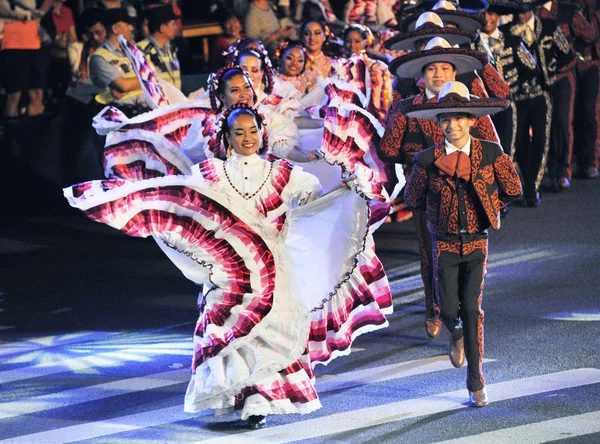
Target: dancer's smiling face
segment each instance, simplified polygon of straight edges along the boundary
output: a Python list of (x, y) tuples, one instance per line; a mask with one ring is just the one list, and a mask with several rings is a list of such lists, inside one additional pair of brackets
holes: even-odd
[(261, 135), (261, 131), (255, 118), (250, 112), (242, 112), (234, 115), (230, 117), (229, 126), (229, 130), (226, 135), (232, 150), (237, 154), (243, 156), (249, 156), (254, 154), (260, 149)]
[(318, 54), (320, 53), (326, 38), (324, 30), (320, 23), (316, 22), (309, 22), (303, 29), (303, 33), (301, 36), (303, 44), (307, 50), (311, 54)]
[(285, 75), (290, 76), (297, 76), (301, 74), (304, 68), (305, 64), (305, 54), (300, 48), (296, 47), (292, 47), (284, 52), (281, 58), (280, 67), (281, 72)]
[(438, 94), (442, 88), (444, 84), (450, 81), (454, 81), (456, 77), (456, 70), (452, 64), (445, 62), (435, 62), (427, 65), (423, 70), (423, 74), (422, 78), (427, 89), (436, 94)]
[(240, 57), (239, 66), (249, 75), (255, 88), (261, 88), (262, 80), (264, 73), (263, 69), (261, 65), (261, 60), (257, 57), (251, 54), (245, 54)]
[(462, 149), (462, 148), (468, 140), (470, 132), (470, 128), (475, 124), (476, 120), (473, 116), (465, 113), (442, 113), (437, 116), (438, 123), (444, 135), (449, 142), (458, 148)]
[(245, 103), (250, 105), (254, 105), (253, 92), (252, 87), (245, 77), (240, 73), (228, 78), (225, 82), (221, 99), (227, 108), (228, 107), (237, 103)]

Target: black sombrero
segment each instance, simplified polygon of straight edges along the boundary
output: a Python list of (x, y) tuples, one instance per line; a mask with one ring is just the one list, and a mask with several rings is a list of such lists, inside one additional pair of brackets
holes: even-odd
[[(439, 0), (433, 7), (431, 11), (438, 15), (444, 24), (453, 23), (460, 29), (474, 31), (476, 31), (484, 27), (486, 23), (485, 19), (481, 14), (473, 13), (457, 9), (453, 3), (445, 0)], [(402, 32), (414, 31), (419, 14), (414, 14), (405, 18), (397, 25), (396, 29)]]
[(420, 15), (415, 23), (415, 31), (400, 32), (384, 42), (384, 47), (389, 50), (417, 50), (417, 42), (421, 40), (429, 40), (435, 37), (441, 37), (447, 41), (452, 45), (458, 45), (472, 42), (478, 34), (474, 31), (445, 27), (443, 22), (437, 14), (432, 12), (427, 12)]
[(497, 113), (506, 109), (510, 106), (510, 101), (505, 99), (491, 98), (481, 98), (470, 94), (467, 88), (463, 83), (455, 81), (445, 83), (438, 96), (437, 102), (428, 102), (416, 105), (409, 101), (402, 101), (399, 109), (400, 113), (404, 114), (408, 117), (436, 120), (439, 114), (450, 113), (463, 113), (478, 117)]

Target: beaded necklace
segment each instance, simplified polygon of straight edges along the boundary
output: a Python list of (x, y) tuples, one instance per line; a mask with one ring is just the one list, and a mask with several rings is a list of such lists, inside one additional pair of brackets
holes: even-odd
[(268, 173), (264, 181), (257, 190), (256, 192), (249, 196), (248, 197), (248, 193), (243, 193), (238, 190), (233, 184), (227, 172), (226, 166), (224, 161), (223, 166), (223, 168), (225, 176), (230, 186), (242, 197), (246, 200), (248, 200), (252, 198), (258, 194), (262, 189), (265, 185), (269, 179), (270, 176), (273, 169), (273, 163), (270, 164), (270, 168)]

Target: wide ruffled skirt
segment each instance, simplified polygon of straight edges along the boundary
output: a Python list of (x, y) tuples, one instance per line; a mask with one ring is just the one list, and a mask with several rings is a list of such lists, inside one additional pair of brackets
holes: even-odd
[(110, 225), (132, 236), (152, 236), (171, 261), (194, 283), (210, 283), (200, 302), (200, 316), (194, 332), (194, 351), (191, 380), (185, 398), (185, 411), (192, 412), (208, 409), (237, 409), (242, 416), (288, 413), (309, 413), (321, 406), (314, 385), (314, 366), (350, 352), (354, 339), (363, 333), (385, 327), (387, 323), (385, 315), (392, 311), (391, 292), (382, 266), (375, 254), (369, 226), (370, 213), (367, 195), (358, 189), (336, 191), (290, 212), (282, 231), (275, 230), (233, 197), (193, 176), (172, 176), (134, 182), (115, 180), (90, 182), (65, 189), (65, 194), (72, 206), (79, 208), (94, 220)]

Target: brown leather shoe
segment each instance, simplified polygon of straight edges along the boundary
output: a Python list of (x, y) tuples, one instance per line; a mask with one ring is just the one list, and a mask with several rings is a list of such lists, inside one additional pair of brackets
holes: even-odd
[(487, 392), (485, 387), (484, 386), (481, 390), (473, 391), (469, 391), (470, 401), (471, 405), (475, 407), (483, 407), (487, 405), (488, 403), (488, 399)]
[(425, 323), (427, 335), (431, 338), (434, 339), (438, 337), (441, 331), (441, 327), (442, 323), (440, 318), (436, 316), (426, 317)]
[(455, 340), (451, 339), (448, 352), (450, 360), (452, 364), (455, 368), (459, 368), (463, 366), (465, 360), (464, 345), (464, 338), (459, 338), (461, 339)]

